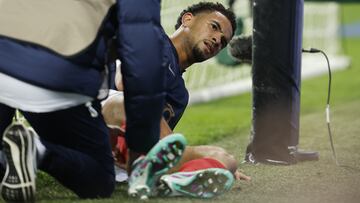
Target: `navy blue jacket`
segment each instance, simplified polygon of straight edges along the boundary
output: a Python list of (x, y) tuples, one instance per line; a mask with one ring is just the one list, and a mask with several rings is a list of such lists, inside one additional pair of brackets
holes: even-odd
[[(107, 40), (115, 36), (117, 40), (116, 45), (122, 64), (122, 73), (124, 77), (125, 97), (125, 102), (127, 118), (127, 141), (129, 148), (139, 152), (147, 152), (159, 140), (159, 122), (164, 104), (165, 92), (165, 65), (163, 52), (164, 48), (165, 34), (160, 24), (160, 1), (136, 0), (61, 1), (48, 1), (30, 2), (19, 12), (18, 5), (19, 1), (8, 0), (0, 4), (0, 72), (38, 86), (53, 90), (82, 94), (96, 98), (102, 82), (102, 72), (106, 63), (107, 53)], [(17, 32), (20, 28), (24, 28), (22, 32)]]

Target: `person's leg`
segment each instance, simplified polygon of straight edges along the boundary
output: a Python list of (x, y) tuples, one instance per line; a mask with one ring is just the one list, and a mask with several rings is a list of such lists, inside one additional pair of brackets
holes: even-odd
[[(3, 134), (6, 128), (11, 124), (12, 120), (13, 117), (15, 113), (15, 109), (12, 108), (0, 103), (0, 141), (2, 141)], [(5, 155), (2, 149), (3, 149), (2, 142), (0, 142), (0, 179), (2, 180), (5, 173), (6, 161)]]
[(125, 124), (125, 112), (124, 105), (123, 100), (124, 102), (123, 92), (116, 91), (112, 91), (112, 93), (106, 100), (102, 102), (102, 114), (107, 125), (114, 126), (119, 126), (119, 127), (124, 124)]
[[(178, 164), (177, 164), (167, 172), (168, 174), (181, 171), (183, 165), (193, 160), (201, 159), (206, 158), (211, 158), (215, 160), (223, 166), (225, 166), (220, 168), (225, 168), (229, 170), (233, 173), (235, 173), (237, 168), (238, 163), (234, 156), (230, 154), (224, 149), (220, 147), (208, 145), (201, 145), (197, 146), (187, 146)], [(127, 158), (126, 154), (127, 150), (125, 139), (119, 136), (116, 140), (115, 148), (112, 154), (116, 155), (115, 160), (118, 161), (117, 165), (122, 166), (127, 162)], [(218, 168), (218, 164), (214, 164), (212, 168)], [(191, 162), (191, 165), (196, 164)], [(216, 162), (211, 162), (214, 163)]]
[(211, 158), (216, 160), (222, 164), (225, 168), (229, 170), (233, 173), (235, 173), (238, 164), (236, 158), (235, 160), (234, 156), (229, 153), (224, 149), (220, 147), (208, 145), (201, 145), (197, 146), (188, 146), (185, 150), (184, 154), (182, 158), (178, 164), (167, 173), (169, 173), (178, 172), (184, 164), (190, 161), (198, 159), (207, 158)]
[[(197, 159), (209, 158), (213, 159), (222, 164), (225, 168), (226, 169), (232, 172), (236, 180), (241, 180), (250, 181), (251, 177), (246, 175), (238, 169), (238, 162), (233, 155), (228, 152), (223, 148), (217, 146), (207, 145), (201, 145), (199, 146), (188, 146), (185, 151), (183, 156), (178, 165), (175, 166), (169, 173), (173, 172), (177, 172), (181, 171), (184, 165), (190, 161)], [(208, 167), (210, 168), (213, 167), (218, 168), (216, 163), (212, 161), (213, 165)], [(197, 165), (197, 163), (195, 162), (191, 162), (190, 166), (193, 165)]]
[(234, 177), (232, 173), (228, 170), (227, 170), (223, 164), (215, 159), (211, 158), (201, 158), (189, 161), (185, 163), (180, 167), (179, 171), (174, 173), (165, 175), (161, 177), (159, 187), (158, 186), (159, 195), (164, 196), (186, 196), (202, 198), (211, 198), (222, 194), (229, 190), (232, 186), (234, 182)]
[(159, 191), (159, 195), (166, 196), (186, 196), (204, 198), (211, 198), (222, 194), (230, 189), (235, 179), (238, 180), (242, 179), (247, 180), (251, 179), (237, 170), (237, 162), (234, 157), (224, 149), (216, 146), (205, 145), (203, 146), (193, 146), (187, 147), (181, 160), (168, 174), (161, 177), (158, 189)]
[[(3, 134), (6, 128), (11, 124), (12, 120), (13, 117), (15, 113), (15, 109), (12, 108), (0, 103), (0, 141), (2, 140)], [(0, 142), (0, 177), (1, 181), (3, 177), (4, 176), (6, 163), (5, 160), (5, 156), (2, 150), (2, 142)]]
[[(11, 124), (13, 117), (15, 113), (15, 109), (12, 108), (0, 103), (0, 140), (2, 140), (3, 134), (6, 128)], [(3, 156), (2, 146), (2, 142), (0, 142), (0, 178), (4, 177), (3, 176), (3, 170), (5, 166), (5, 160)]]
[[(2, 138), (3, 134), (3, 133), (7, 127), (11, 124), (13, 117), (15, 113), (15, 109), (12, 108), (0, 103), (0, 138)], [(0, 151), (2, 147), (0, 143)]]
[(38, 167), (55, 178), (62, 184), (76, 193), (79, 197), (86, 198), (109, 197), (113, 192), (115, 180), (114, 175), (114, 164), (110, 146), (108, 132), (100, 110), (100, 105), (97, 101), (92, 104), (98, 115), (94, 117), (92, 117), (88, 107), (82, 105), (68, 109), (49, 113), (33, 113), (25, 112), (23, 113), (26, 118), (39, 135), (46, 149), (45, 155)]
[(161, 176), (163, 175), (179, 161), (184, 150), (186, 145), (186, 140), (184, 136), (180, 134), (172, 134), (161, 140), (144, 156), (139, 157), (134, 163), (132, 172), (129, 178), (129, 185), (128, 194), (133, 197), (140, 197), (140, 199), (145, 199), (156, 194), (156, 185)]
[(19, 122), (14, 122), (7, 127), (4, 132), (2, 142), (4, 154), (6, 157), (6, 171), (1, 183), (1, 194), (3, 198), (6, 202), (33, 202), (35, 199), (36, 157), (36, 151), (33, 136), (24, 124)]

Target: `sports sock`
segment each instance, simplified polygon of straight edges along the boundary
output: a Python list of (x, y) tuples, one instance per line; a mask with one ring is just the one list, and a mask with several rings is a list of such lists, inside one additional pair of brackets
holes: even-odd
[(120, 164), (124, 164), (127, 163), (128, 157), (128, 150), (125, 139), (124, 137), (118, 137), (117, 139), (117, 143), (116, 147), (118, 151), (117, 155), (116, 160), (120, 162)]
[(44, 159), (46, 151), (46, 147), (43, 144), (38, 137), (35, 137), (35, 143), (37, 154), (37, 160), (38, 164), (41, 163), (42, 160)]
[[(125, 137), (121, 136), (118, 136), (117, 139), (116, 147), (117, 151), (115, 154), (116, 155), (116, 159), (119, 163), (120, 164), (126, 164), (128, 160), (129, 157), (128, 152), (128, 148), (126, 142)], [(123, 130), (126, 131), (126, 124), (124, 120), (120, 125)]]

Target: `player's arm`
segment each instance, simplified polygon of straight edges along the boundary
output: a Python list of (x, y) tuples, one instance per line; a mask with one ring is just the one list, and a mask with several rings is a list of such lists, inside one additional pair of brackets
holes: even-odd
[(162, 117), (160, 123), (160, 139), (161, 139), (173, 133), (172, 129), (170, 127), (164, 118), (165, 117)]
[(165, 81), (164, 54), (165, 34), (160, 23), (160, 1), (155, 1), (139, 0), (135, 1), (131, 0), (117, 0), (116, 6), (117, 28), (116, 40), (117, 54), (122, 63), (121, 71), (123, 75), (124, 92), (126, 96), (124, 101), (126, 114), (126, 141), (130, 151), (130, 163), (141, 154), (147, 153), (159, 140), (159, 124), (162, 114), (165, 97)]

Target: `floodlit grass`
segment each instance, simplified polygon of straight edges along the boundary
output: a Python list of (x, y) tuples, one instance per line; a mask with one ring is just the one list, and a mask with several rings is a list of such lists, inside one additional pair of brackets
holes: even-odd
[(358, 3), (344, 3), (341, 8), (342, 14), (342, 23), (346, 24), (353, 23), (358, 23), (360, 22), (359, 9), (360, 8)]
[[(320, 161), (300, 163), (292, 166), (245, 165), (241, 163), (240, 167), (254, 179), (250, 183), (238, 182), (228, 194), (209, 201), (189, 199), (190, 198), (155, 199), (148, 202), (241, 202), (359, 202), (360, 198), (359, 190), (360, 186), (360, 129), (360, 78), (360, 38), (346, 39), (347, 53), (352, 59), (352, 65), (350, 69), (333, 74), (331, 113), (333, 136), (341, 167), (336, 166), (333, 160), (325, 123), (325, 106), (328, 80), (326, 75), (309, 80), (303, 80), (301, 98), (301, 117), (300, 144), (301, 148), (318, 150), (320, 154)], [(232, 153), (240, 160), (244, 157), (244, 153), (249, 137), (251, 114), (251, 94), (246, 94), (240, 96), (228, 98), (204, 104), (191, 106), (186, 111), (176, 131), (184, 133), (191, 144), (214, 144), (222, 146)], [(139, 202), (127, 197), (125, 185), (118, 185), (111, 199), (99, 200), (79, 200), (73, 193), (59, 185), (47, 175), (40, 173), (37, 181), (38, 185), (38, 202), (90, 202), (108, 203), (117, 202)], [(360, 4), (345, 4), (343, 7), (344, 19), (347, 23), (360, 21)], [(318, 60), (323, 60), (320, 54)]]
[[(333, 117), (332, 127), (335, 145), (339, 161), (341, 167), (336, 166), (333, 159), (326, 127), (324, 120), (324, 115), (323, 111), (317, 111), (301, 116), (301, 147), (308, 149), (314, 149), (320, 152), (320, 160), (315, 162), (307, 162), (301, 163), (291, 166), (281, 166), (253, 165), (243, 164), (239, 167), (254, 178), (248, 183), (238, 182), (233, 190), (229, 195), (232, 200), (241, 199), (241, 202), (358, 202), (360, 197), (358, 190), (360, 186), (360, 154), (357, 152), (360, 147), (360, 140), (358, 137), (360, 130), (358, 126), (360, 122), (360, 109), (359, 111), (360, 99), (354, 101), (336, 105), (332, 112)], [(218, 144), (235, 152), (239, 159), (243, 157), (244, 151), (239, 152), (235, 150), (240, 147), (243, 150), (247, 143), (235, 142), (237, 138), (235, 135), (232, 139), (218, 142)], [(238, 187), (242, 189), (239, 193), (236, 189)]]
[(226, 136), (232, 135), (239, 131), (246, 131), (249, 129), (251, 114), (251, 99), (249, 94), (229, 98), (205, 104), (196, 105), (189, 107), (179, 124), (175, 130), (185, 134), (191, 144), (205, 144), (212, 140), (221, 139)]

